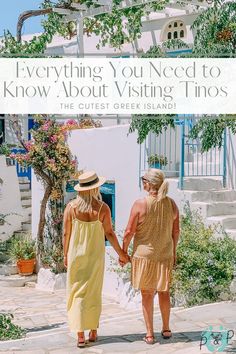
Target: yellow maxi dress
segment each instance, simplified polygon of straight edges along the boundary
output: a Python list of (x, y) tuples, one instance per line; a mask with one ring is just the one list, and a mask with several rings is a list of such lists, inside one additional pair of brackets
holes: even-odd
[(68, 252), (67, 279), (67, 309), (69, 326), (71, 331), (75, 332), (98, 328), (102, 305), (102, 289), (104, 273), (105, 249), (105, 239), (103, 226), (99, 219), (98, 213), (98, 220), (86, 222), (73, 217), (71, 234)]

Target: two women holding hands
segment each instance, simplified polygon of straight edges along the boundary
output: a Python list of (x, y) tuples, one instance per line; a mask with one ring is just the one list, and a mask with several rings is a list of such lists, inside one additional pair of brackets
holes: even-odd
[(101, 312), (105, 251), (105, 236), (118, 254), (119, 261), (122, 266), (129, 262), (128, 247), (134, 236), (134, 242), (133, 253), (131, 259), (132, 268), (131, 279), (133, 287), (141, 290), (143, 311), (145, 321), (147, 329), (147, 334), (144, 339), (147, 344), (153, 344), (155, 341), (153, 327), (153, 308), (154, 296), (158, 291), (160, 308), (163, 322), (162, 334), (163, 338), (170, 338), (171, 332), (169, 327), (170, 305), (169, 287), (171, 278), (171, 272), (176, 260), (176, 250), (179, 234), (179, 216), (178, 209), (173, 200), (166, 196), (168, 185), (161, 170), (151, 169), (142, 178), (144, 190), (148, 192), (148, 196), (135, 202), (132, 209), (124, 237), (122, 249), (112, 228), (111, 214), (109, 207), (101, 201), (99, 188), (105, 181), (105, 177), (98, 177), (95, 172), (85, 172), (79, 178), (79, 183), (74, 187), (78, 194), (76, 199), (68, 203), (64, 215), (64, 233), (63, 237), (64, 257), (64, 262), (67, 268), (67, 307), (69, 326), (71, 330), (76, 332), (78, 336), (78, 347), (85, 347), (85, 341), (84, 331), (89, 329), (89, 341), (93, 342), (97, 340), (97, 331)]

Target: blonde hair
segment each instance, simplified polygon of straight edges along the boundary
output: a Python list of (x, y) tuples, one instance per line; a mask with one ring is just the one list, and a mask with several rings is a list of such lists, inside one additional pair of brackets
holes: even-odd
[(83, 191), (79, 191), (76, 200), (75, 199), (72, 205), (74, 208), (78, 208), (78, 211), (82, 213), (87, 213), (92, 212), (92, 203), (93, 199), (100, 201), (102, 199), (99, 188), (94, 188), (94, 189)]
[(145, 175), (145, 179), (146, 177), (151, 186), (151, 190), (156, 191), (157, 193), (157, 200), (159, 201), (164, 198), (165, 198), (168, 192), (169, 183), (166, 181), (164, 173), (160, 170), (158, 169), (152, 168), (148, 170), (148, 171)]

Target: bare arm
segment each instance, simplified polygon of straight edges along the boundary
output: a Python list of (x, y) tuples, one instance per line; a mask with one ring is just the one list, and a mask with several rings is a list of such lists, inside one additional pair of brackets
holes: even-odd
[(123, 248), (124, 252), (127, 252), (128, 250), (129, 245), (134, 235), (135, 234), (139, 219), (140, 201), (136, 201), (133, 206), (131, 210), (131, 211), (128, 223), (126, 228), (125, 231), (123, 242)]
[(116, 235), (113, 230), (112, 226), (111, 213), (109, 208), (105, 203), (103, 207), (105, 212), (104, 217), (103, 224), (104, 230), (106, 237), (109, 241), (119, 256), (120, 259), (125, 263), (129, 261), (129, 257), (125, 253), (120, 246)]
[(174, 261), (175, 264), (176, 260), (176, 251), (179, 238), (180, 231), (179, 220), (179, 212), (178, 208), (175, 203), (175, 202), (172, 201), (174, 213), (174, 217), (172, 233), (173, 243)]
[(72, 218), (70, 210), (71, 210), (71, 206), (68, 204), (65, 209), (64, 213), (63, 224), (63, 245), (64, 261), (64, 265), (67, 266), (67, 256), (69, 245), (70, 238), (71, 234), (72, 224)]

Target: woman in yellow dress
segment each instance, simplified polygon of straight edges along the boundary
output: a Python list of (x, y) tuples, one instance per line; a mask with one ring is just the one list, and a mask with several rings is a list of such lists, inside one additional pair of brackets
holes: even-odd
[(144, 339), (147, 344), (154, 344), (155, 340), (153, 326), (153, 308), (154, 296), (158, 291), (160, 309), (162, 318), (162, 329), (161, 333), (163, 338), (167, 339), (171, 337), (171, 331), (169, 327), (170, 309), (170, 298), (169, 289), (172, 269), (176, 262), (176, 251), (179, 235), (179, 211), (174, 201), (166, 195), (168, 191), (168, 184), (162, 171), (157, 169), (150, 169), (142, 178), (144, 190), (148, 192), (148, 196), (135, 202), (132, 208), (128, 224), (124, 235), (123, 248), (124, 252), (126, 252), (133, 236), (134, 236), (134, 241), (132, 259), (132, 270), (131, 279), (133, 287), (141, 290), (143, 313), (147, 330), (147, 334)]
[(74, 187), (78, 194), (76, 199), (67, 204), (64, 214), (64, 230), (63, 235), (64, 263), (67, 268), (67, 307), (68, 319), (70, 330), (77, 333), (78, 337), (77, 347), (85, 347), (85, 340), (84, 331), (89, 329), (89, 341), (96, 341), (102, 304), (102, 288), (104, 272), (105, 246), (105, 235), (118, 254), (123, 263), (127, 263), (129, 259), (128, 255), (121, 249), (116, 236), (112, 228), (111, 214), (108, 205), (102, 202), (99, 191), (99, 187), (107, 180), (103, 177), (98, 177), (94, 171), (88, 171), (79, 176), (79, 183)]

